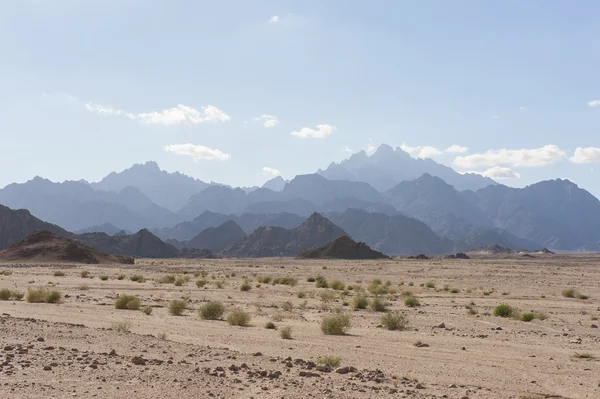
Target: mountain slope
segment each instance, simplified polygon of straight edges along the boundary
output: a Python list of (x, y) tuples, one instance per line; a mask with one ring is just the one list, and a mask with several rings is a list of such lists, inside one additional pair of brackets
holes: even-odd
[(206, 249), (213, 252), (224, 248), (236, 242), (245, 239), (246, 235), (240, 227), (234, 221), (230, 220), (217, 227), (210, 227), (202, 231), (188, 242), (186, 247), (200, 249)]
[(335, 225), (329, 220), (317, 213), (314, 213), (301, 225), (296, 228), (289, 230), (279, 227), (260, 227), (245, 239), (234, 244), (220, 251), (220, 254), (230, 257), (261, 257), (284, 256), (296, 256), (306, 250), (320, 246), (332, 241), (337, 238), (342, 236), (347, 235), (342, 229)]
[(342, 236), (327, 244), (318, 248), (308, 250), (301, 253), (297, 258), (310, 259), (353, 259), (357, 260), (372, 259), (387, 259), (389, 257), (377, 251), (372, 250), (369, 246), (361, 242), (358, 243), (346, 236)]
[(426, 173), (440, 178), (459, 190), (476, 190), (496, 183), (492, 180), (476, 174), (460, 174), (449, 167), (439, 164), (430, 159), (414, 159), (407, 153), (399, 148), (394, 149), (388, 145), (383, 144), (379, 147), (376, 152), (369, 156), (364, 151), (354, 154), (348, 159), (337, 164), (332, 162), (326, 170), (319, 170), (317, 173), (331, 180), (349, 180), (365, 182), (382, 192), (390, 189), (403, 181), (413, 180)]
[(175, 212), (182, 208), (188, 201), (191, 196), (200, 192), (206, 188), (208, 184), (200, 180), (189, 177), (178, 172), (171, 173), (161, 170), (155, 162), (148, 162), (144, 164), (136, 164), (129, 168), (118, 173), (112, 172), (97, 183), (90, 183), (94, 189), (118, 192), (127, 187), (135, 187), (152, 201), (156, 204), (173, 212)]
[(120, 256), (106, 254), (86, 246), (74, 240), (56, 235), (48, 231), (43, 230), (34, 232), (15, 244), (4, 250), (0, 251), (0, 261), (18, 261), (44, 263), (66, 262), (95, 264), (104, 263), (110, 263), (133, 264), (133, 259)]
[(43, 230), (47, 231), (58, 236), (68, 237), (72, 234), (60, 227), (43, 221), (33, 216), (29, 211), (24, 209), (14, 210), (0, 204), (0, 250), (7, 248), (11, 245), (16, 243), (35, 232)]
[(143, 229), (135, 234), (122, 236), (112, 236), (102, 233), (91, 233), (81, 234), (74, 237), (79, 242), (103, 252), (120, 255), (133, 257), (156, 258), (169, 258), (178, 256), (179, 252), (175, 247), (162, 241), (147, 230)]

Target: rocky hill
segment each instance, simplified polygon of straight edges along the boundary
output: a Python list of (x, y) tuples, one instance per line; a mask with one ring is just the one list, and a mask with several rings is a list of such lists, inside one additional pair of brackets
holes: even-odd
[(230, 220), (217, 227), (210, 227), (204, 230), (187, 242), (187, 248), (204, 249), (214, 252), (242, 240), (246, 238), (246, 235), (240, 227), (234, 221)]
[(177, 248), (164, 242), (150, 232), (146, 229), (143, 229), (132, 235), (126, 235), (110, 236), (104, 233), (88, 233), (75, 236), (77, 241), (103, 252), (131, 257), (144, 258), (168, 258), (180, 256)]
[(380, 252), (372, 250), (369, 246), (364, 243), (360, 242), (357, 243), (347, 236), (342, 236), (327, 244), (320, 247), (308, 250), (301, 253), (297, 258), (308, 259), (364, 259), (387, 259), (389, 257)]
[(14, 210), (0, 204), (0, 250), (7, 248), (11, 245), (18, 242), (36, 231), (45, 230), (59, 236), (67, 237), (72, 234), (58, 226), (43, 221), (33, 216), (29, 211), (24, 209)]
[(260, 227), (254, 232), (244, 239), (220, 251), (221, 255), (229, 257), (262, 257), (285, 256), (296, 256), (306, 250), (320, 246), (332, 241), (339, 237), (347, 235), (346, 232), (318, 213), (314, 213), (301, 225), (294, 229), (289, 230), (279, 227)]
[(134, 264), (134, 259), (116, 255), (110, 255), (84, 245), (74, 240), (56, 235), (48, 231), (43, 230), (32, 233), (19, 242), (0, 252), (0, 261), (21, 262), (51, 263), (60, 262), (97, 264), (102, 263), (107, 263)]

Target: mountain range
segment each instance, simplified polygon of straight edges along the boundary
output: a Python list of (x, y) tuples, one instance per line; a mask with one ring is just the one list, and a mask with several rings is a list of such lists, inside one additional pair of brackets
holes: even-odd
[[(103, 233), (94, 237), (95, 245), (103, 251), (109, 249), (130, 256), (154, 256), (148, 248), (138, 252), (127, 250), (129, 244), (115, 244), (124, 237), (134, 237), (132, 241), (138, 243), (149, 239), (150, 235), (168, 246), (157, 252), (157, 256), (170, 256), (185, 248), (194, 256), (193, 249), (219, 251), (245, 240), (262, 241), (253, 234), (263, 227), (261, 234), (281, 234), (299, 227), (314, 211), (325, 216), (351, 237), (387, 254), (446, 253), (496, 244), (516, 249), (600, 250), (600, 200), (568, 180), (552, 180), (540, 182), (521, 189), (504, 186), (481, 176), (460, 174), (431, 160), (414, 159), (406, 152), (383, 145), (373, 154), (359, 153), (340, 163), (314, 174), (299, 175), (288, 181), (276, 176), (261, 187), (236, 188), (202, 181), (177, 173), (162, 171), (155, 162), (135, 165), (119, 173), (111, 173), (99, 182), (69, 181), (58, 183), (39, 177), (22, 184), (11, 184), (0, 190), (0, 203), (6, 207), (1, 212), (0, 249), (35, 226), (64, 236)], [(8, 220), (7, 208), (22, 209), (18, 224)], [(217, 228), (230, 221), (221, 231)], [(215, 228), (196, 237), (208, 228)]]

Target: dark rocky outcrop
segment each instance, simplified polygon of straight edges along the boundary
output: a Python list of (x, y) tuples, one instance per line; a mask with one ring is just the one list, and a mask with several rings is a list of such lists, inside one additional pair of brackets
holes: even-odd
[(243, 240), (246, 236), (242, 229), (235, 222), (230, 220), (217, 227), (210, 227), (202, 231), (187, 243), (186, 248), (205, 249), (213, 252), (224, 248), (236, 242)]
[(389, 257), (380, 252), (372, 250), (369, 246), (362, 242), (357, 242), (346, 236), (342, 236), (323, 246), (302, 252), (298, 257), (304, 259), (353, 259), (357, 260), (366, 259), (387, 259)]
[(168, 258), (180, 256), (177, 248), (164, 242), (150, 232), (146, 229), (143, 229), (132, 235), (110, 236), (103, 233), (87, 233), (76, 236), (77, 241), (96, 249), (108, 253), (133, 257), (156, 258)]
[(32, 215), (29, 211), (24, 209), (14, 210), (0, 204), (0, 250), (7, 248), (11, 245), (18, 242), (36, 231), (45, 230), (59, 236), (68, 237), (72, 234), (56, 225), (45, 222)]

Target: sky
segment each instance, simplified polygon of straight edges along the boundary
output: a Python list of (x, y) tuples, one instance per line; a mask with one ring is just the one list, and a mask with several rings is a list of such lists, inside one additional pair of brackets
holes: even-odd
[(509, 186), (521, 187), (545, 179), (568, 178), (600, 198), (600, 23), (600, 4), (596, 1), (468, 1), (238, 0), (203, 1), (115, 0), (22, 0), (0, 2), (0, 188), (12, 182), (24, 182), (37, 175), (56, 181), (84, 179), (95, 182), (112, 171), (120, 171), (136, 163), (156, 161), (162, 169), (181, 172), (203, 180), (239, 186), (259, 185), (277, 174), (289, 179), (298, 174), (312, 173), (361, 150), (370, 151), (383, 143), (409, 151), (413, 157), (430, 157), (461, 172), (478, 172)]

